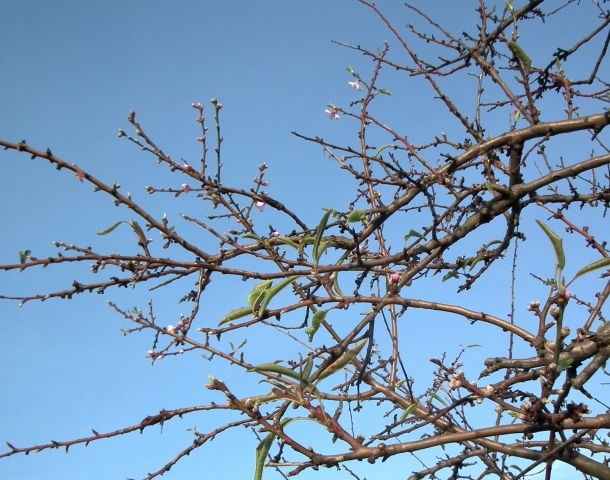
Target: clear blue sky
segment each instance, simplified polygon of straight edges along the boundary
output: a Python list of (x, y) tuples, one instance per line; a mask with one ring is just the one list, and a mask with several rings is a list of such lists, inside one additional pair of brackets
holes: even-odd
[[(222, 118), (225, 182), (248, 187), (262, 162), (269, 164), (270, 192), (314, 225), (325, 205), (344, 210), (352, 192), (319, 149), (292, 136), (290, 131), (355, 143), (356, 125), (329, 121), (324, 111), (328, 102), (345, 106), (356, 97), (345, 68), (350, 65), (367, 78), (372, 64), (354, 52), (330, 43), (334, 40), (376, 48), (386, 40), (396, 43), (374, 14), (354, 0), (314, 1), (155, 1), (57, 2), (4, 0), (0, 33), (0, 138), (44, 149), (50, 147), (54, 154), (109, 183), (116, 180), (155, 213), (195, 211), (187, 196), (150, 198), (142, 185), (177, 187), (177, 180), (117, 135), (119, 127), (130, 133), (126, 117), (132, 109), (146, 132), (173, 158), (198, 159), (200, 155), (194, 102), (205, 104), (209, 127), (213, 127), (209, 100), (215, 96), (223, 105)], [(152, 344), (148, 335), (121, 335), (122, 320), (107, 305), (108, 299), (126, 307), (145, 304), (152, 294), (144, 288), (24, 305), (3, 301), (0, 311), (0, 438), (20, 447), (87, 436), (91, 427), (102, 433), (135, 424), (160, 410), (221, 401), (203, 388), (208, 374), (229, 380), (231, 369), (187, 356), (151, 365), (145, 354)], [(101, 238), (94, 234), (120, 220), (129, 220), (131, 215), (66, 172), (58, 172), (42, 160), (30, 161), (29, 156), (0, 152), (1, 225), (0, 264), (17, 263), (19, 251), (29, 250), (39, 258), (55, 254), (51, 241), (62, 241), (109, 252), (136, 248), (127, 228)], [(0, 477), (15, 479), (81, 479), (140, 478), (159, 468), (193, 441), (188, 428), (209, 431), (223, 419), (202, 414), (168, 422), (160, 434), (159, 428), (71, 449), (69, 453), (50, 451), (0, 460)], [(252, 478), (256, 441), (250, 432), (241, 431), (220, 437), (181, 462), (164, 479)], [(394, 95), (381, 112), (416, 138), (451, 132), (455, 124), (440, 125), (429, 109), (429, 91), (389, 74), (388, 87)], [(77, 269), (52, 269), (0, 274), (0, 294), (8, 295), (43, 293), (87, 277), (87, 265)], [(415, 1), (459, 34), (475, 16), (476, 1), (463, 2), (469, 9), (457, 8), (455, 0)], [(494, 298), (463, 297), (504, 317), (509, 310), (505, 273), (498, 273), (488, 286)], [(369, 480), (390, 476), (402, 478), (420, 465), (410, 456), (380, 465), (357, 465)], [(212, 324), (232, 307), (236, 293), (219, 288), (218, 301), (205, 307)], [(401, 27), (414, 19), (397, 1), (378, 1), (379, 7)], [(170, 289), (166, 300), (157, 304), (158, 314), (176, 323), (180, 290)], [(424, 358), (441, 355), (444, 346), (433, 347), (439, 331), (434, 328), (417, 338)], [(550, 276), (554, 259), (549, 248), (527, 263), (537, 274)], [(298, 478), (351, 478), (347, 472), (306, 472)], [(464, 327), (438, 323), (445, 332), (463, 332)], [(459, 342), (483, 344), (474, 331)], [(524, 294), (521, 306), (535, 299)], [(265, 478), (281, 478), (269, 469)], [(583, 257), (578, 266), (597, 258)]]

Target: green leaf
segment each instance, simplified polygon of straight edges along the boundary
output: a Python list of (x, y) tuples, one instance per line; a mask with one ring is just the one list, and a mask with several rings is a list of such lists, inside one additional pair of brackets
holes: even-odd
[(378, 92), (389, 96), (393, 95), (388, 91), (388, 90), (381, 88), (383, 89), (378, 89)]
[(485, 250), (488, 250), (490, 246), (497, 244), (501, 244), (503, 242), (500, 240), (494, 240), (485, 245)]
[(358, 355), (364, 346), (367, 342), (366, 338), (360, 342), (354, 349), (346, 351), (343, 355), (323, 371), (322, 371), (318, 377), (318, 382), (343, 369), (347, 365)]
[(311, 374), (311, 373), (313, 366), (313, 355), (310, 355), (302, 372), (301, 376), (301, 380), (307, 380)]
[(328, 207), (323, 207), (323, 210), (326, 211), (330, 212), (330, 213), (332, 217), (338, 220), (342, 218), (342, 217), (341, 213), (337, 212), (337, 211), (332, 209)]
[(31, 254), (31, 251), (30, 250), (26, 250), (23, 252), (19, 252), (20, 262), (21, 265), (27, 261), (27, 257)]
[(579, 270), (572, 281), (578, 278), (594, 271), (605, 267), (610, 266), (610, 258), (606, 258), (599, 260), (588, 265)]
[(562, 244), (562, 238), (556, 234), (545, 224), (541, 221), (537, 220), (536, 221), (546, 234), (550, 240), (554, 248), (557, 259), (557, 265), (559, 270), (562, 271), (565, 266), (565, 256)]
[(438, 395), (434, 393), (430, 393), (429, 396), (439, 401), (443, 406), (448, 407), (448, 404), (440, 397)]
[(473, 260), (470, 264), (470, 268), (469, 272), (473, 272), (472, 271), (477, 264), (478, 263), (483, 259), (482, 257), (478, 257), (474, 259)]
[(262, 480), (265, 461), (270, 450), (276, 435), (273, 433), (269, 433), (259, 444), (256, 449), (256, 466), (254, 480)]
[(299, 245), (290, 239), (285, 237), (277, 237), (275, 240), (290, 246), (298, 250), (300, 249)]
[(272, 285), (272, 280), (266, 280), (256, 285), (252, 291), (248, 296), (248, 304), (252, 307), (252, 311), (255, 312), (257, 311), (263, 298), (264, 292), (266, 290)]
[(405, 410), (401, 416), (399, 421), (403, 421), (419, 406), (417, 403), (413, 403), (406, 409)]
[(361, 222), (366, 225), (366, 211), (364, 210), (354, 210), (348, 215), (347, 220), (350, 223)]
[(261, 316), (264, 312), (270, 302), (272, 298), (285, 288), (290, 285), (301, 277), (300, 275), (296, 275), (288, 278), (283, 281), (273, 288), (269, 288), (263, 291), (263, 297), (260, 306), (258, 310), (258, 315)]
[(332, 277), (333, 281), (333, 288), (337, 294), (338, 295), (342, 297), (345, 296), (341, 290), (341, 289), (338, 282), (338, 273), (340, 272), (334, 272), (331, 277)]
[(221, 319), (218, 325), (219, 326), (232, 321), (246, 316), (252, 314), (252, 307), (244, 307), (233, 310)]
[(334, 243), (330, 241), (324, 241), (319, 244), (316, 254), (314, 258), (314, 262), (317, 264), (322, 256), (330, 245), (334, 245)]
[(331, 213), (329, 210), (323, 216), (319, 223), (317, 228), (313, 246), (313, 253), (314, 261), (316, 264), (321, 255), (321, 252), (319, 255), (318, 250), (323, 233), (326, 226)]
[(97, 233), (97, 235), (105, 235), (110, 233), (116, 229), (120, 224), (125, 223), (127, 222), (123, 221), (119, 221), (112, 226), (105, 230)]
[[(259, 444), (256, 449), (256, 467), (254, 480), (261, 480), (263, 473), (265, 461), (275, 438), (275, 433), (269, 433)], [(320, 421), (314, 418), (300, 417), (293, 418), (285, 418), (280, 421), (280, 426), (283, 428), (295, 421), (312, 421), (316, 423), (320, 423)]]
[(508, 45), (521, 62), (527, 74), (529, 74), (531, 70), (532, 60), (516, 42), (508, 42)]
[(377, 150), (373, 156), (373, 158), (377, 158), (380, 153), (384, 150), (390, 147), (394, 147), (396, 145), (392, 144), (388, 144), (381, 147)]
[(407, 242), (409, 238), (414, 237), (421, 238), (419, 239), (426, 240), (425, 236), (422, 234), (412, 229), (411, 229), (405, 237), (404, 236), (405, 243)]
[(257, 235), (253, 233), (247, 233), (242, 236), (242, 238), (248, 239), (252, 239), (258, 242), (261, 241), (261, 238)]
[(146, 242), (146, 238), (143, 231), (137, 222), (133, 220), (132, 219), (129, 223), (129, 224), (138, 236), (142, 242)]
[(557, 366), (557, 373), (559, 373), (567, 369), (571, 366), (573, 362), (573, 358), (566, 358), (562, 360), (561, 360)]
[(459, 274), (456, 272), (458, 271), (451, 271), (445, 275), (442, 279), (443, 284), (446, 280), (447, 280), (453, 277), (459, 277)]
[(351, 66), (349, 66), (345, 69), (351, 74), (354, 74), (354, 72)]
[(283, 375), (294, 379), (300, 382), (301, 378), (299, 373), (285, 366), (274, 363), (266, 363), (255, 367), (248, 371), (264, 372), (275, 373)]
[(319, 329), (322, 322), (326, 317), (328, 313), (328, 310), (318, 310), (314, 315), (312, 319), (312, 323), (310, 327), (305, 330), (305, 332), (309, 338), (309, 342), (312, 342), (315, 334)]

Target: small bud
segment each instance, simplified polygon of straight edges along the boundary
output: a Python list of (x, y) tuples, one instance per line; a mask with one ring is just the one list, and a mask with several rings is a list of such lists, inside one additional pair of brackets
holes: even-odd
[(189, 173), (191, 173), (195, 171), (193, 167), (192, 167), (188, 164), (184, 164), (183, 170)]
[(490, 385), (482, 389), (481, 390), (484, 396), (484, 397), (488, 398), (495, 393), (494, 387)]

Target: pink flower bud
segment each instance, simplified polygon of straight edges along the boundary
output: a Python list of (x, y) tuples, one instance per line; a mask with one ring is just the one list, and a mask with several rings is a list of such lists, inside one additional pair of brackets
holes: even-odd
[(183, 170), (187, 172), (191, 173), (195, 171), (194, 168), (187, 164), (184, 164)]
[(188, 184), (182, 184), (182, 189), (185, 191), (183, 192), (189, 193), (191, 190)]
[(394, 284), (398, 284), (400, 280), (401, 276), (400, 272), (394, 272), (391, 277), (391, 282)]
[(256, 204), (256, 206), (260, 212), (263, 212), (266, 204), (262, 201), (257, 201)]

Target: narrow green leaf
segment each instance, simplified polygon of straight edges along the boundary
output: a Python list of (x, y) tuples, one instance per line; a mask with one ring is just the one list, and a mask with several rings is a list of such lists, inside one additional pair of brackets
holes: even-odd
[(251, 233), (247, 233), (242, 236), (242, 238), (248, 239), (252, 239), (258, 242), (262, 240), (261, 239), (258, 235)]
[(290, 285), (302, 276), (298, 275), (297, 276), (293, 276), (286, 279), (274, 287), (266, 289), (263, 293), (263, 297), (260, 306), (258, 310), (258, 315), (261, 316), (269, 304), (272, 298), (285, 288)]
[(483, 259), (482, 257), (478, 257), (474, 259), (473, 260), (470, 265), (470, 269), (469, 272), (473, 272), (472, 271), (477, 264), (478, 263)]
[(265, 461), (270, 450), (276, 435), (273, 433), (269, 433), (259, 444), (256, 449), (256, 466), (254, 480), (262, 480)]
[(400, 419), (401, 422), (405, 420), (419, 405), (417, 403), (413, 403), (406, 409), (405, 410), (401, 416)]
[(319, 329), (322, 322), (326, 317), (328, 313), (328, 310), (318, 310), (314, 315), (312, 319), (312, 323), (310, 327), (305, 330), (305, 332), (309, 338), (309, 342), (312, 342), (315, 334)]
[(132, 219), (129, 223), (129, 224), (138, 236), (142, 242), (146, 242), (146, 238), (144, 233), (143, 231), (137, 222), (133, 220)]
[(274, 363), (266, 363), (255, 367), (250, 371), (263, 372), (267, 372), (280, 374), (294, 379), (300, 382), (301, 378), (299, 373), (285, 366)]
[(565, 264), (565, 256), (562, 244), (562, 238), (556, 234), (545, 224), (541, 221), (537, 220), (536, 221), (546, 234), (550, 240), (554, 248), (557, 259), (557, 265), (560, 271), (564, 270)]
[(314, 257), (314, 261), (317, 265), (321, 257), (326, 251), (328, 247), (329, 246), (334, 245), (333, 242), (329, 241), (321, 241), (319, 245), (315, 255)]
[(364, 346), (367, 342), (366, 338), (360, 342), (354, 349), (346, 351), (343, 355), (323, 371), (322, 371), (318, 377), (318, 382), (341, 370), (351, 362), (360, 352)]
[(501, 244), (503, 242), (500, 240), (494, 240), (485, 245), (485, 250), (488, 250), (490, 246), (497, 244)]
[(298, 250), (300, 249), (299, 245), (290, 239), (285, 237), (277, 237), (275, 240), (290, 246)]
[(434, 393), (430, 393), (429, 396), (439, 401), (443, 406), (448, 407), (448, 404), (440, 397), (438, 395)]
[(347, 220), (349, 223), (362, 222), (364, 225), (366, 222), (366, 211), (364, 210), (354, 210), (348, 215)]
[(337, 211), (332, 209), (328, 207), (325, 207), (321, 208), (325, 211), (331, 212), (330, 213), (333, 218), (334, 218), (338, 220), (342, 218), (342, 217), (341, 213), (337, 212)]
[(219, 326), (224, 324), (246, 316), (252, 313), (252, 307), (244, 307), (233, 310), (221, 319), (218, 325)]
[(531, 70), (531, 65), (532, 63), (531, 59), (524, 51), (516, 42), (508, 42), (508, 45), (521, 62), (522, 63), (527, 74), (529, 74)]
[(458, 277), (460, 275), (456, 272), (458, 271), (451, 271), (445, 275), (442, 279), (443, 284), (446, 280), (447, 280), (454, 277)]
[(388, 90), (381, 88), (383, 89), (378, 89), (378, 92), (389, 96), (393, 95), (388, 91)]
[(313, 366), (313, 355), (310, 355), (303, 369), (301, 377), (302, 380), (307, 380), (311, 374), (311, 373)]
[(97, 235), (105, 235), (110, 233), (116, 229), (120, 224), (125, 223), (127, 222), (123, 221), (119, 221), (117, 223), (105, 230), (97, 233)]
[(350, 74), (354, 74), (354, 72), (351, 66), (349, 66), (346, 68), (347, 70)]
[(338, 295), (342, 297), (345, 296), (341, 290), (338, 280), (338, 272), (334, 272), (332, 275), (333, 283), (333, 288), (337, 294)]
[(377, 158), (380, 153), (384, 150), (390, 147), (394, 147), (394, 145), (392, 144), (388, 144), (381, 147), (377, 150), (373, 156), (373, 158)]
[(264, 292), (266, 290), (272, 285), (272, 280), (266, 280), (256, 285), (252, 291), (248, 296), (248, 304), (252, 307), (252, 311), (255, 312), (257, 311), (263, 298)]
[(314, 261), (316, 264), (322, 254), (318, 254), (318, 250), (323, 233), (326, 226), (331, 213), (329, 210), (323, 216), (319, 223), (317, 228), (313, 246), (313, 253)]
[(588, 265), (579, 270), (576, 274), (573, 280), (599, 269), (610, 266), (610, 258), (605, 258), (600, 260), (599, 260)]

